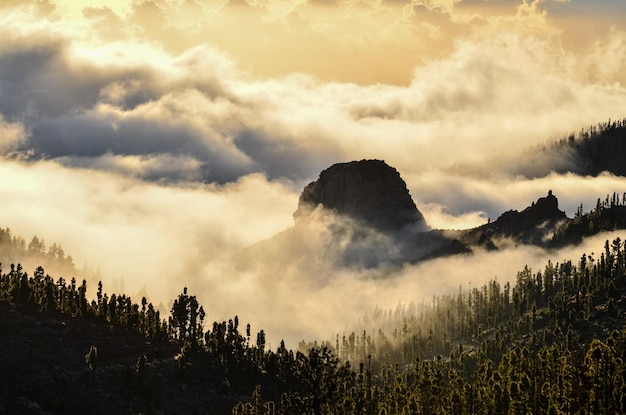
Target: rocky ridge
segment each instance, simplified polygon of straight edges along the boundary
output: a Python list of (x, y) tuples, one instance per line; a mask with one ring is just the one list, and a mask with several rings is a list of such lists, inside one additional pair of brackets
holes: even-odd
[(526, 244), (543, 245), (552, 235), (557, 227), (568, 220), (566, 213), (558, 209), (558, 199), (550, 190), (546, 196), (542, 197), (520, 212), (516, 210), (511, 210), (504, 213), (495, 221), (463, 232), (460, 238), (466, 245), (478, 245), (492, 249), (496, 247), (497, 240), (507, 238), (519, 243)]

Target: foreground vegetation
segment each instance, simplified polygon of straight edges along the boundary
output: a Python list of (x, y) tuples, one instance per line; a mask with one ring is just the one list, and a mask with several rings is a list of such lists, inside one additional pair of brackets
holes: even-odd
[(144, 298), (137, 302), (123, 293), (107, 294), (99, 283), (96, 298), (87, 299), (87, 282), (51, 277), (39, 266), (30, 277), (19, 265), (10, 265), (8, 272), (0, 273), (0, 330), (4, 333), (0, 342), (0, 357), (6, 383), (0, 391), (0, 411), (27, 413), (162, 413), (307, 414), (552, 414), (569, 413), (592, 414), (626, 413), (626, 325), (626, 247), (620, 238), (606, 242), (599, 256), (583, 254), (577, 261), (548, 262), (542, 270), (519, 270), (515, 283), (500, 284), (497, 280), (424, 303), (387, 311), (378, 309), (358, 331), (337, 335), (335, 339), (319, 343), (300, 345), (300, 351), (288, 350), (283, 343), (275, 350), (267, 350), (264, 330), (254, 333), (249, 325), (242, 329), (238, 318), (209, 324), (202, 305), (185, 289), (174, 301), (167, 319)]

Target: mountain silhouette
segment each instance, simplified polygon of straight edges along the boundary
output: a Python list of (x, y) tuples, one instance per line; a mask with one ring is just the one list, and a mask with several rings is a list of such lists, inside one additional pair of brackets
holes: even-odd
[[(309, 220), (321, 221), (328, 231), (321, 248), (308, 243), (305, 248), (314, 252), (301, 251), (300, 256), (330, 253), (341, 265), (375, 267), (384, 264), (400, 265), (404, 263), (413, 263), (444, 256), (470, 253), (477, 249), (495, 250), (513, 245), (533, 245), (546, 248), (580, 242), (582, 238), (610, 228), (610, 226), (581, 229), (581, 218), (570, 219), (559, 207), (558, 200), (551, 190), (521, 211), (511, 210), (505, 212), (494, 221), (474, 228), (463, 230), (430, 229), (408, 192), (406, 184), (396, 169), (379, 160), (363, 160), (336, 164), (322, 171), (317, 180), (307, 185), (300, 195), (298, 208), (294, 214), (295, 227), (280, 236), (283, 241), (289, 239), (293, 242), (306, 240), (312, 227), (303, 225)], [(610, 221), (618, 227), (626, 227), (626, 221)], [(611, 209), (624, 209), (618, 206), (613, 201)], [(604, 217), (610, 214), (604, 211)]]
[(296, 263), (303, 264), (312, 269), (322, 263), (351, 267), (374, 268), (382, 266), (400, 266), (446, 256), (472, 253), (477, 250), (495, 250), (518, 245), (529, 245), (551, 248), (580, 243), (582, 239), (604, 231), (626, 228), (624, 213), (626, 206), (626, 195), (598, 202), (596, 209), (586, 214), (577, 211), (575, 218), (569, 218), (559, 207), (558, 198), (551, 190), (521, 211), (510, 210), (500, 215), (496, 220), (474, 228), (461, 230), (431, 229), (418, 209), (398, 171), (381, 160), (362, 160), (332, 165), (321, 172), (318, 179), (305, 186), (299, 198), (298, 208), (294, 213), (295, 226), (245, 249), (239, 254), (243, 264), (262, 264), (278, 269)]
[(416, 206), (408, 191), (406, 184), (397, 170), (380, 160), (362, 160), (335, 164), (321, 172), (318, 179), (306, 186), (300, 196), (298, 208), (294, 215), (296, 221), (308, 215), (319, 206), (337, 213), (348, 216), (366, 225), (385, 232), (396, 231), (409, 227), (421, 230), (427, 230), (426, 223), (423, 216)]
[(496, 247), (494, 240), (507, 238), (519, 244), (525, 244), (542, 245), (548, 241), (557, 228), (569, 220), (564, 212), (558, 209), (558, 200), (550, 190), (546, 196), (542, 197), (520, 212), (513, 210), (503, 213), (496, 221), (462, 232), (459, 238), (469, 246), (482, 246), (492, 249)]

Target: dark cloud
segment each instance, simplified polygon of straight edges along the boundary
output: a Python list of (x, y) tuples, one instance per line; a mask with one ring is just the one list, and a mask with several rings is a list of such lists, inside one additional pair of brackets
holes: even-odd
[[(199, 93), (202, 100), (210, 101), (214, 98), (229, 100), (223, 88), (210, 75), (201, 80), (163, 79), (163, 73), (149, 67), (136, 68), (110, 63), (100, 66), (95, 63), (72, 59), (67, 43), (62, 40), (28, 41), (21, 39), (14, 44), (6, 45), (0, 52), (0, 112), (7, 122), (21, 121), (29, 135), (17, 147), (11, 148), (13, 157), (45, 158), (52, 159), (63, 157), (66, 165), (72, 165), (71, 157), (94, 158), (107, 154), (130, 155), (170, 154), (176, 156), (191, 156), (203, 165), (202, 180), (224, 183), (252, 172), (252, 163), (235, 147), (227, 143), (225, 135), (229, 134), (230, 122), (202, 128), (178, 121), (181, 109), (168, 103), (167, 96), (190, 89)], [(204, 62), (194, 62), (192, 57), (183, 55), (178, 62), (183, 68)], [(151, 110), (134, 111), (149, 104), (153, 104)]]
[(127, 109), (157, 98), (163, 92), (157, 85), (156, 73), (148, 68), (126, 68), (108, 63), (100, 64), (72, 58), (68, 42), (61, 39), (20, 39), (0, 50), (0, 84), (3, 94), (0, 103), (0, 112), (10, 119), (29, 119), (41, 117), (57, 117), (91, 109), (104, 99), (111, 98), (101, 95), (115, 87), (120, 91), (115, 104)]
[[(187, 126), (173, 124), (165, 120), (155, 120), (138, 116), (132, 116), (119, 119), (106, 117), (94, 111), (72, 116), (39, 119), (32, 127), (30, 138), (13, 152), (29, 153), (30, 158), (63, 159), (65, 165), (71, 166), (73, 157), (80, 159), (78, 165), (85, 166), (86, 158), (93, 158), (94, 167), (98, 167), (98, 158), (109, 155), (130, 156), (150, 156), (167, 155), (175, 157), (188, 157), (198, 162), (200, 170), (195, 178), (203, 181), (223, 183), (237, 180), (240, 176), (254, 172), (248, 159), (234, 148), (219, 142), (219, 136), (214, 140)], [(167, 168), (162, 171), (163, 177), (158, 177), (156, 169), (145, 179), (166, 180), (180, 180), (188, 177), (184, 170), (182, 177), (178, 177), (176, 169)]]
[(626, 6), (622, 0), (602, 0), (590, 1), (578, 0), (560, 1), (554, 0), (543, 2), (542, 7), (551, 14), (559, 16), (591, 16), (596, 15), (608, 20), (607, 24), (613, 22), (618, 23), (619, 19), (622, 19), (625, 11), (626, 13)]
[(96, 74), (89, 75), (71, 71), (64, 65), (63, 48), (63, 42), (59, 41), (51, 43), (47, 42), (43, 44), (27, 45), (22, 41), (9, 50), (5, 49), (1, 51), (2, 57), (0, 61), (0, 85), (2, 85), (2, 100), (0, 100), (0, 111), (9, 119), (20, 118), (30, 115), (58, 115), (93, 105), (97, 101), (98, 91), (98, 84), (102, 85), (102, 81), (98, 80)]
[(316, 176), (322, 168), (343, 160), (341, 152), (337, 148), (333, 149), (322, 146), (316, 147), (313, 142), (306, 143), (286, 137), (281, 137), (271, 133), (255, 130), (244, 130), (239, 132), (235, 140), (238, 147), (254, 161), (259, 170), (263, 172), (271, 179), (276, 180), (287, 179), (300, 183), (304, 180)]
[(138, 66), (120, 61), (95, 62), (72, 56), (71, 44), (65, 39), (17, 39), (0, 51), (0, 89), (3, 97), (0, 101), (0, 112), (7, 122), (21, 121), (28, 134), (17, 146), (5, 148), (13, 157), (34, 159), (62, 159), (65, 166), (86, 166), (91, 159), (95, 168), (102, 166), (112, 170), (116, 165), (98, 158), (113, 156), (150, 156), (168, 155), (196, 160), (198, 173), (190, 176), (186, 170), (162, 169), (164, 177), (157, 177), (157, 169), (141, 177), (163, 180), (186, 180), (191, 177), (207, 182), (227, 183), (252, 172), (262, 172), (272, 179), (302, 181), (314, 176), (322, 168), (342, 157), (336, 148), (316, 147), (314, 138), (305, 143), (283, 132), (284, 125), (268, 125), (257, 117), (270, 109), (267, 99), (247, 102), (222, 85), (229, 77), (217, 73), (213, 49), (195, 49), (168, 60), (169, 67), (160, 68), (155, 65)]

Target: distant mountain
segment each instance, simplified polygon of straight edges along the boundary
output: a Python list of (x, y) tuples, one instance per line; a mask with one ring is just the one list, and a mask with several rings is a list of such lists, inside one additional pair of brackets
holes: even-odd
[(604, 172), (619, 176), (626, 176), (626, 118), (621, 120), (610, 120), (584, 128), (577, 132), (545, 144), (529, 148), (519, 153), (504, 157), (499, 155), (497, 159), (483, 160), (478, 163), (462, 163), (451, 166), (449, 170), (454, 173), (481, 177), (502, 174), (532, 178), (545, 177), (552, 173), (562, 174), (571, 173), (583, 176), (596, 176)]
[(10, 264), (19, 262), (25, 269), (32, 270), (39, 266), (56, 275), (61, 275), (68, 278), (78, 275), (82, 275), (89, 280), (96, 281), (100, 278), (96, 273), (88, 269), (80, 270), (75, 266), (72, 256), (65, 252), (61, 244), (53, 243), (47, 247), (44, 239), (38, 238), (35, 234), (28, 244), (22, 236), (14, 235), (9, 228), (0, 228), (0, 268), (8, 268)]
[[(584, 215), (580, 211), (573, 220), (558, 208), (558, 198), (550, 191), (522, 211), (511, 210), (504, 213), (494, 221), (469, 230), (431, 230), (413, 201), (404, 181), (396, 169), (379, 160), (363, 160), (336, 164), (322, 171), (318, 179), (305, 187), (300, 197), (298, 208), (294, 214), (295, 226), (287, 231), (256, 246), (252, 250), (269, 253), (276, 250), (271, 247), (278, 244), (282, 253), (285, 248), (299, 250), (291, 252), (290, 258), (321, 255), (328, 260), (347, 266), (377, 267), (381, 265), (400, 265), (407, 262), (412, 263), (443, 256), (469, 253), (476, 249), (492, 250), (515, 244), (529, 244), (545, 247), (561, 246), (580, 242), (582, 238), (603, 231), (626, 228), (626, 218), (617, 195), (598, 204), (603, 210), (601, 222), (596, 216), (601, 212), (595, 212), (592, 219), (581, 222)], [(594, 153), (589, 148), (603, 149), (598, 155), (622, 145), (610, 144), (614, 138), (598, 139), (585, 150), (580, 150), (580, 157)], [(618, 137), (624, 129), (621, 123), (613, 129), (602, 130), (605, 137)], [(321, 238), (314, 235), (321, 227), (311, 226), (312, 221), (326, 230), (326, 234)], [(617, 170), (617, 164), (605, 160), (592, 165), (614, 166)]]
[(240, 262), (246, 264), (260, 263), (279, 269), (288, 263), (329, 264), (352, 267), (374, 268), (387, 265), (395, 266), (407, 262), (416, 262), (435, 255), (469, 252), (467, 247), (454, 238), (450, 238), (447, 231), (433, 231), (427, 224), (422, 214), (417, 208), (406, 186), (398, 171), (381, 160), (362, 160), (332, 165), (320, 173), (319, 178), (306, 186), (300, 195), (298, 207), (294, 213), (295, 225), (283, 232), (244, 250), (240, 256)]
[(582, 213), (582, 207), (579, 208), (574, 218), (567, 221), (557, 228), (552, 238), (548, 243), (548, 247), (559, 247), (577, 244), (581, 242), (583, 238), (595, 235), (601, 232), (613, 231), (619, 229), (626, 229), (626, 193), (622, 194), (621, 202), (618, 194), (614, 193), (611, 198), (607, 195), (605, 200), (598, 199), (595, 207), (590, 212)]
[(427, 226), (423, 216), (416, 206), (408, 191), (406, 184), (396, 169), (380, 160), (363, 160), (335, 164), (321, 172), (318, 179), (306, 186), (300, 196), (298, 208), (294, 215), (296, 221), (310, 214), (316, 207), (320, 206), (346, 216), (384, 232), (394, 232), (409, 227), (419, 230), (426, 230)]
[(558, 200), (550, 190), (547, 196), (540, 198), (522, 211), (511, 210), (502, 214), (496, 221), (462, 232), (460, 238), (464, 243), (470, 246), (481, 246), (489, 248), (496, 248), (495, 240), (508, 238), (517, 243), (525, 244), (544, 245), (549, 240), (556, 229), (568, 221), (566, 213), (558, 209)]
[(573, 167), (570, 172), (579, 174), (596, 176), (604, 171), (621, 176), (626, 176), (626, 118), (615, 121), (609, 120), (605, 123), (601, 123), (597, 126), (592, 126), (587, 130), (581, 130), (576, 139), (572, 134), (568, 137), (567, 141), (561, 140), (557, 148), (565, 149), (569, 147), (572, 155)]

